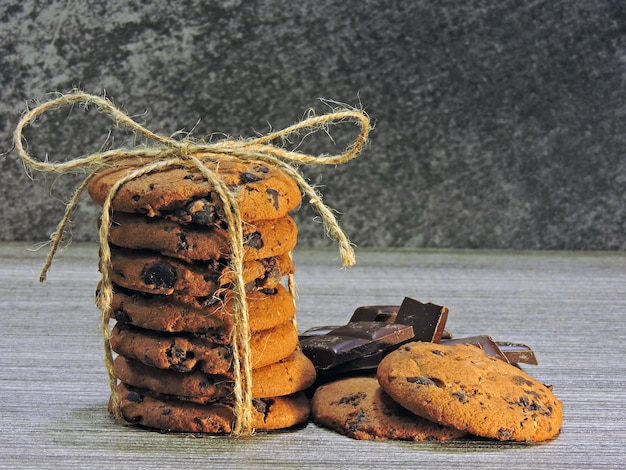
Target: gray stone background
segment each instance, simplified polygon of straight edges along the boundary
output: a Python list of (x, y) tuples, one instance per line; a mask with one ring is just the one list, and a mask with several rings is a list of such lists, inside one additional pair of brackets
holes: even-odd
[[(29, 106), (76, 87), (91, 93), (104, 94), (154, 132), (170, 135), (181, 129), (201, 138), (215, 132), (244, 137), (284, 127), (302, 118), (310, 107), (321, 113), (327, 110), (320, 97), (363, 107), (376, 123), (368, 147), (359, 158), (339, 167), (305, 167), (302, 172), (323, 191), (325, 203), (337, 210), (343, 227), (358, 246), (493, 248), (518, 249), (626, 249), (626, 99), (626, 5), (623, 0), (375, 1), (332, 0), (298, 1), (62, 1), (0, 0), (0, 209), (0, 240), (45, 240), (54, 229), (81, 175), (56, 176), (36, 174), (30, 180), (12, 148), (12, 133), (22, 112)], [(112, 127), (100, 114), (77, 109), (58, 111), (28, 130), (28, 146), (37, 157), (61, 160), (133, 142), (133, 137)], [(96, 240), (97, 207), (85, 196), (73, 217), (73, 240)], [(327, 244), (322, 228), (305, 207), (295, 215), (300, 225), (300, 244)], [(312, 151), (333, 151), (327, 140), (316, 136), (304, 143)], [(338, 147), (348, 139), (352, 128), (336, 127)]]

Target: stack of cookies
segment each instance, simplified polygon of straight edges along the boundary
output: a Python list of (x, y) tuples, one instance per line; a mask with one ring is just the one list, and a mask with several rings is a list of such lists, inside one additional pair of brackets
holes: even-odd
[[(229, 264), (232, 251), (222, 204), (213, 187), (195, 168), (170, 168), (132, 178), (120, 187), (111, 202), (112, 214), (108, 237), (112, 258), (107, 270), (113, 285), (111, 315), (116, 321), (110, 336), (111, 349), (116, 353), (112, 370), (119, 381), (120, 412), (130, 422), (157, 429), (187, 432), (228, 433), (232, 431), (234, 411), (234, 384), (232, 330), (234, 322), (233, 277)], [(249, 345), (252, 365), (253, 428), (261, 430), (287, 428), (307, 421), (311, 406), (304, 392), (316, 379), (314, 364), (299, 350), (294, 301), (284, 282), (294, 269), (291, 256), (297, 237), (297, 226), (288, 213), (301, 202), (300, 190), (294, 181), (278, 169), (259, 162), (224, 161), (207, 166), (219, 175), (236, 199), (243, 223), (244, 249), (243, 277), (245, 282), (251, 338)], [(113, 185), (137, 168), (130, 165), (109, 168), (96, 175), (87, 188), (93, 200), (102, 206)]]

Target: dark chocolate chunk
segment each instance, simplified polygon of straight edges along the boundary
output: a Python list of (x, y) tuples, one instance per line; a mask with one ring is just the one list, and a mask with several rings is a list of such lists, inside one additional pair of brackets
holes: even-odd
[(372, 353), (363, 355), (357, 358), (324, 370), (317, 368), (317, 377), (318, 383), (322, 383), (338, 379), (349, 376), (375, 374), (379, 364), (384, 356), (393, 350), (395, 346), (382, 350), (378, 350)]
[(259, 250), (264, 247), (264, 243), (260, 233), (255, 232), (246, 236), (243, 241), (244, 246)]
[(144, 396), (137, 392), (131, 391), (127, 394), (126, 398), (128, 401), (136, 403), (142, 403), (144, 399)]
[(439, 343), (443, 335), (444, 330), (448, 315), (448, 310), (445, 306), (440, 306), (430, 303), (425, 304), (411, 298), (405, 297), (398, 311), (395, 321), (399, 323), (413, 326), (415, 336), (414, 340), (428, 342)]
[(335, 326), (322, 326), (310, 328), (299, 335), (300, 339), (306, 338), (312, 336), (316, 336), (325, 335), (329, 333), (333, 330), (340, 327), (340, 324)]
[(196, 224), (208, 226), (216, 222), (217, 218), (214, 205), (210, 200), (203, 198), (199, 198), (191, 201), (183, 208), (176, 212), (176, 216), (181, 219), (190, 221)]
[(415, 385), (434, 386), (436, 385), (434, 381), (426, 377), (420, 376), (416, 376), (418, 377), (408, 377), (406, 380), (407, 382), (417, 384)]
[(455, 397), (463, 404), (465, 404), (469, 402), (468, 394), (467, 394), (463, 392), (453, 392), (451, 395)]
[(260, 413), (265, 415), (267, 413), (269, 406), (267, 402), (261, 399), (254, 399), (253, 398), (252, 403), (255, 409)]
[[(447, 308), (429, 303), (425, 304), (409, 298), (405, 298), (403, 303), (404, 309), (401, 320), (398, 319), (398, 313), (402, 306), (383, 305), (365, 306), (358, 307), (353, 314), (350, 321), (378, 321), (388, 323), (394, 323), (409, 324), (413, 326), (416, 333), (416, 339), (424, 341), (437, 342), (442, 339), (449, 339), (453, 336), (444, 328), (447, 320), (448, 312)], [(429, 338), (429, 332), (432, 328), (433, 333)], [(417, 320), (419, 324), (412, 322)], [(432, 327), (433, 324), (437, 326)]]
[(172, 288), (176, 285), (177, 277), (176, 270), (171, 266), (167, 264), (156, 263), (156, 264), (151, 265), (142, 273), (142, 280), (148, 285), (153, 285), (158, 288)]
[(386, 324), (378, 322), (353, 322), (335, 329), (323, 335), (315, 335), (303, 337), (300, 342), (302, 350), (318, 369), (327, 369), (347, 362), (366, 355), (372, 354), (380, 350), (384, 350), (413, 339), (413, 328), (407, 325), (397, 324)]
[(367, 396), (365, 392), (357, 392), (347, 396), (345, 396), (339, 399), (337, 402), (333, 402), (333, 404), (348, 404), (355, 407), (359, 405)]
[(269, 187), (266, 191), (267, 195), (269, 195), (272, 199), (272, 201), (274, 208), (278, 210), (279, 208), (280, 203), (279, 202), (280, 196), (279, 192), (274, 189), (270, 188)]
[[(439, 342), (445, 333), (444, 328), (448, 314), (448, 308), (431, 304), (425, 304), (406, 297), (401, 306), (378, 305), (357, 307), (348, 324), (344, 326), (322, 326), (309, 329), (299, 336), (305, 355), (309, 351), (311, 359), (322, 375), (330, 377), (375, 371), (382, 358), (389, 352), (403, 342), (411, 340)], [(372, 336), (384, 331), (384, 326), (403, 325), (412, 327), (413, 337), (384, 347), (365, 350), (363, 340), (373, 341), (377, 339)], [(371, 325), (365, 328), (365, 324)]]
[(394, 323), (400, 306), (391, 306), (381, 305), (379, 306), (362, 306), (357, 308), (350, 319), (350, 322), (361, 321), (374, 321), (386, 323)]
[(507, 342), (495, 342), (500, 350), (507, 358), (510, 363), (515, 364), (523, 363), (533, 365), (537, 365), (538, 363), (534, 351), (529, 346), (522, 344)]
[(262, 178), (252, 173), (247, 172), (243, 172), (240, 177), (240, 180), (242, 184), (251, 183), (256, 182), (261, 180)]
[(476, 346), (480, 348), (489, 356), (495, 357), (505, 362), (509, 362), (508, 358), (503, 353), (495, 342), (487, 335), (478, 335), (480, 336), (475, 336), (441, 341), (446, 345), (463, 344), (468, 344)]

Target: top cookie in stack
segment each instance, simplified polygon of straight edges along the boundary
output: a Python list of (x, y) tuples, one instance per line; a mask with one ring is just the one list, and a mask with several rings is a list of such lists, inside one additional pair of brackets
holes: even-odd
[[(111, 261), (108, 272), (113, 284), (112, 317), (118, 320), (111, 333), (111, 347), (118, 355), (114, 362), (114, 372), (120, 382), (121, 412), (128, 421), (154, 428), (188, 432), (229, 433), (232, 429), (234, 396), (231, 332), (233, 326), (232, 277), (229, 264), (232, 251), (223, 206), (212, 185), (194, 168), (171, 167), (167, 169), (141, 175), (125, 183), (119, 188), (111, 202), (112, 213), (109, 234)], [(303, 392), (315, 379), (314, 365), (299, 351), (293, 299), (281, 282), (294, 271), (290, 253), (296, 244), (297, 226), (288, 213), (300, 204), (301, 194), (295, 182), (280, 170), (260, 162), (225, 161), (206, 164), (226, 184), (237, 202), (243, 225), (244, 280), (247, 294), (252, 368), (253, 428), (272, 429), (289, 427), (306, 421), (311, 408)], [(129, 165), (109, 168), (96, 175), (89, 184), (89, 194), (96, 203), (102, 205), (113, 186), (137, 167)]]

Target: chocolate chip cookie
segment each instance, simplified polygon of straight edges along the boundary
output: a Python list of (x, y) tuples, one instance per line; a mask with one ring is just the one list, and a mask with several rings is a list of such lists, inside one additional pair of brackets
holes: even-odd
[[(168, 369), (180, 372), (189, 372), (193, 370), (199, 370), (209, 374), (232, 374), (232, 349), (230, 344), (215, 343), (210, 336), (186, 334), (173, 335), (139, 328), (118, 322), (111, 331), (110, 341), (112, 349), (125, 357), (135, 359), (149, 366), (161, 369)], [(296, 348), (298, 339), (296, 329), (290, 320), (272, 329), (252, 333), (250, 341), (250, 350), (253, 367), (258, 368), (274, 363), (291, 355)]]
[[(148, 251), (113, 248), (111, 252), (111, 263), (109, 274), (114, 283), (125, 288), (146, 293), (170, 295), (174, 293), (196, 297), (204, 297), (214, 295), (219, 289), (227, 287), (233, 281), (232, 272), (228, 264), (217, 261), (208, 261), (200, 263), (188, 263)], [(243, 277), (248, 289), (267, 288), (274, 288), (283, 276), (293, 273), (294, 267), (289, 253), (259, 260), (246, 260), (243, 266)]]
[(376, 439), (420, 440), (448, 440), (462, 437), (465, 433), (454, 428), (435, 423), (412, 413), (399, 405), (384, 392), (374, 376), (347, 378), (328, 383), (317, 388), (312, 399), (312, 418), (314, 422), (355, 439), (371, 440)]
[[(136, 214), (117, 212), (112, 216), (112, 224), (109, 231), (109, 241), (116, 246), (131, 249), (148, 249), (157, 251), (164, 255), (189, 261), (196, 260), (216, 260), (229, 258), (232, 250), (227, 229), (194, 225), (183, 225), (167, 219)], [(295, 221), (288, 215), (276, 219), (247, 222), (243, 224), (244, 259), (259, 259), (271, 257), (292, 251), (297, 241), (297, 229)]]
[[(215, 192), (212, 184), (207, 181), (196, 168), (174, 167), (143, 175), (127, 182), (121, 186), (112, 201), (112, 211), (141, 213), (151, 217), (164, 217), (183, 224), (192, 223), (207, 226), (225, 227), (224, 217), (222, 204)], [(225, 160), (218, 162), (207, 162), (207, 166), (218, 174), (230, 189), (236, 199), (242, 220), (247, 222), (259, 220), (275, 219), (285, 215), (301, 203), (301, 192), (294, 180), (276, 167), (253, 161), (233, 161)], [(110, 167), (97, 174), (88, 184), (88, 192), (95, 202), (102, 205), (113, 185), (123, 177), (135, 170), (135, 165)]]
[[(223, 374), (208, 374), (198, 371), (183, 373), (170, 370), (158, 369), (147, 366), (137, 361), (118, 356), (114, 362), (114, 371), (120, 381), (129, 385), (149, 390), (155, 394), (169, 395), (185, 401), (191, 401), (199, 403), (208, 403), (216, 401), (232, 402), (234, 383), (231, 376)], [(252, 397), (257, 398), (263, 398), (287, 395), (304, 390), (314, 383), (315, 377), (315, 370), (309, 360), (300, 351), (295, 351), (284, 359), (261, 368), (254, 369), (252, 373)]]
[(460, 344), (452, 346), (422, 342), (413, 342), (402, 346), (385, 357), (378, 366), (377, 377), (382, 388), (398, 403), (419, 416), (476, 435), (506, 441), (544, 441), (555, 437), (559, 433), (562, 421), (562, 404), (548, 387), (534, 379), (519, 368), (486, 354), (483, 350), (473, 345)]
[[(226, 343), (234, 322), (232, 295), (231, 291), (224, 291), (222, 298), (217, 296), (199, 297), (173, 295), (147, 294), (114, 286), (112, 302), (112, 317), (119, 321), (147, 329), (172, 333), (180, 332), (210, 334), (214, 342)], [(274, 288), (268, 289), (251, 290), (246, 294), (248, 306), (249, 323), (251, 332), (271, 329), (293, 318), (297, 312), (293, 297), (282, 284), (277, 284)]]
[[(179, 400), (169, 397), (151, 395), (143, 390), (128, 386), (124, 384), (118, 384), (118, 391), (121, 399), (120, 410), (123, 415), (128, 421), (137, 425), (168, 431), (219, 434), (227, 434), (231, 432), (234, 415), (232, 404), (221, 402), (202, 404)], [(259, 399), (253, 399), (252, 426), (258, 430), (273, 430), (289, 428), (307, 422), (310, 412), (310, 403), (303, 391), (292, 395)], [(113, 411), (110, 403), (109, 410)]]

